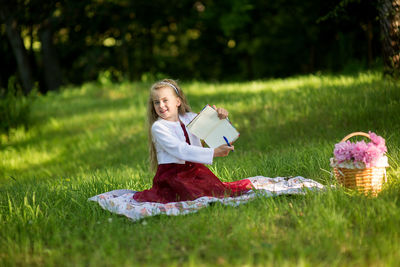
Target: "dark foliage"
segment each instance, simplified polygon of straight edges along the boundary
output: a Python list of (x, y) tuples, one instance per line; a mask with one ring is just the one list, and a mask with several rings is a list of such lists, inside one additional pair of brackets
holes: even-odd
[[(96, 80), (102, 72), (110, 73), (114, 80), (126, 79), (136, 80), (166, 76), (179, 79), (230, 80), (257, 79), (271, 77), (278, 77), (322, 71), (341, 71), (350, 65), (357, 69), (371, 67), (380, 59), (381, 53), (377, 7), (368, 1), (350, 1), (341, 9), (340, 0), (310, 1), (281, 0), (275, 1), (246, 0), (196, 1), (182, 0), (160, 1), (130, 1), (122, 0), (62, 1), (17, 0), (9, 2), (1, 2), (3, 7), (14, 11), (9, 14), (15, 21), (26, 45), (35, 80), (42, 92), (47, 90), (44, 76), (46, 64), (60, 64), (49, 70), (60, 70), (58, 83), (80, 83), (90, 80)], [(5, 26), (0, 27), (0, 54), (4, 60), (1, 69), (0, 83), (5, 87), (9, 77), (17, 73), (15, 60), (12, 56), (12, 48), (7, 41)], [(56, 51), (54, 63), (45, 63), (38, 34), (46, 28), (52, 35), (52, 48)]]

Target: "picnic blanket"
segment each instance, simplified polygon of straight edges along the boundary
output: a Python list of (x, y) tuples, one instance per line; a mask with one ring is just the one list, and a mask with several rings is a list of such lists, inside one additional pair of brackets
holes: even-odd
[(153, 216), (162, 214), (171, 215), (182, 215), (196, 212), (201, 209), (208, 206), (212, 203), (218, 202), (225, 205), (236, 206), (247, 202), (257, 197), (262, 196), (271, 197), (281, 195), (305, 194), (309, 191), (320, 191), (325, 187), (316, 181), (299, 176), (293, 177), (278, 177), (272, 178), (259, 176), (247, 178), (252, 183), (254, 190), (250, 190), (242, 195), (235, 197), (231, 197), (219, 198), (206, 196), (190, 201), (183, 201), (166, 203), (146, 202), (138, 202), (132, 198), (137, 191), (123, 189), (115, 190), (97, 195), (90, 198), (87, 200), (97, 202), (102, 208), (111, 212), (125, 216), (134, 221), (136, 221), (149, 216)]

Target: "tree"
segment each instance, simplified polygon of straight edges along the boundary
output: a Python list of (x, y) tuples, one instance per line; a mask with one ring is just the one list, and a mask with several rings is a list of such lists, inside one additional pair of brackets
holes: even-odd
[(17, 20), (4, 4), (0, 12), (0, 16), (1, 20), (5, 23), (7, 35), (10, 43), (17, 62), (18, 70), (22, 84), (25, 94), (27, 94), (32, 90), (34, 83), (32, 76), (32, 72), (31, 67), (27, 53), (21, 37), (19, 26)]
[[(58, 5), (62, 5), (62, 1), (50, 0), (45, 2), (38, 0), (34, 0), (24, 1), (20, 0), (7, 2), (2, 0), (0, 2), (0, 17), (2, 22), (4, 22), (8, 39), (14, 53), (18, 68), (19, 77), (21, 81), (25, 94), (27, 94), (31, 91), (35, 81), (42, 80), (37, 74), (43, 71), (45, 84), (39, 88), (44, 92), (50, 90), (56, 90), (61, 84), (62, 79), (61, 70), (56, 49), (53, 42), (53, 36), (54, 28), (58, 26), (58, 22), (54, 15)], [(25, 47), (23, 39), (23, 29), (30, 31), (30, 41), (32, 49), (33, 38), (33, 29), (35, 29), (35, 35), (40, 41), (41, 56), (35, 57), (32, 50), (30, 55)]]
[(53, 33), (49, 22), (46, 19), (41, 25), (39, 32), (39, 37), (41, 44), (41, 50), (43, 66), (46, 85), (47, 89), (51, 91), (57, 90), (60, 86), (62, 82), (62, 73), (57, 54), (54, 47), (52, 39)]
[(379, 0), (379, 6), (378, 6), (383, 43), (383, 53), (384, 69), (384, 73), (398, 78), (400, 77), (400, 0)]
[[(40, 91), (56, 90), (62, 82), (78, 84), (90, 80), (95, 80), (104, 73), (108, 73), (113, 80), (129, 79), (133, 80), (152, 79), (165, 76), (189, 79), (227, 79), (231, 80), (279, 77), (322, 70), (333, 71), (369, 67), (381, 54), (381, 43), (379, 39), (378, 1), (344, 0), (311, 0), (307, 1), (285, 0), (266, 1), (262, 0), (182, 0), (160, 1), (138, 0), (134, 1), (116, 0), (67, 1), (63, 0), (0, 0), (0, 11), (2, 18), (0, 29), (0, 38), (10, 40), (0, 44), (0, 55), (4, 63), (0, 67), (0, 86), (4, 87), (10, 77), (17, 75), (24, 88), (30, 88), (34, 82), (38, 82)], [(319, 24), (315, 22), (328, 11), (329, 21), (321, 19)], [(396, 3), (400, 0), (379, 0), (385, 2)]]

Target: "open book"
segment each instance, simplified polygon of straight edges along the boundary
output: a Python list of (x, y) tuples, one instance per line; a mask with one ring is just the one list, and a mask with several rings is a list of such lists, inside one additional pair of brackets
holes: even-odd
[(233, 126), (228, 119), (218, 119), (217, 111), (213, 109), (210, 105), (206, 105), (203, 109), (187, 126), (188, 130), (193, 134), (204, 141), (210, 148), (215, 148), (221, 145), (225, 144), (224, 135), (230, 143), (234, 142), (238, 138), (240, 134)]

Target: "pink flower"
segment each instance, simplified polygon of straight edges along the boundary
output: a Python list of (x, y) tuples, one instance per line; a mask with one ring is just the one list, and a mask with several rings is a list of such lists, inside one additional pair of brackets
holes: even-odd
[(369, 131), (369, 135), (372, 142), (373, 143), (378, 147), (381, 152), (382, 153), (388, 152), (385, 144), (385, 139), (379, 136), (374, 133)]
[(352, 155), (353, 145), (350, 141), (345, 141), (347, 142), (341, 142), (335, 145), (334, 154), (335, 157), (338, 163), (340, 163), (352, 159)]
[(367, 168), (368, 168), (372, 165), (373, 166), (377, 161), (384, 153), (382, 153), (381, 149), (376, 146), (376, 145), (372, 143), (368, 143), (368, 146), (365, 152), (365, 157), (366, 161), (363, 163), (365, 163)]
[(371, 142), (367, 143), (365, 141), (361, 141), (354, 143), (349, 142), (351, 141), (341, 142), (335, 145), (334, 152), (334, 157), (333, 164), (348, 163), (354, 164), (354, 166), (364, 166), (368, 168), (375, 166), (379, 160), (387, 151), (385, 144), (385, 140), (381, 137), (372, 132), (369, 132)]
[(366, 141), (359, 141), (361, 142), (356, 142), (354, 146), (353, 147), (352, 153), (354, 161), (358, 161), (360, 162), (367, 163), (366, 156), (366, 150), (368, 149), (368, 145), (364, 142)]

